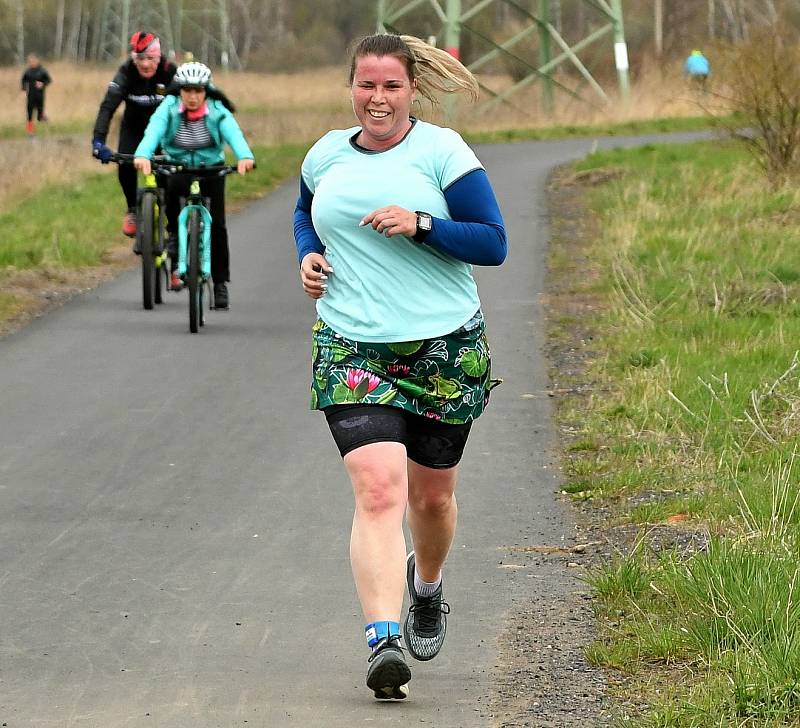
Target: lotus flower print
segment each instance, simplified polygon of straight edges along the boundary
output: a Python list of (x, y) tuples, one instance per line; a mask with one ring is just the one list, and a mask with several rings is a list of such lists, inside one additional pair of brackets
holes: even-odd
[(347, 386), (351, 391), (355, 399), (359, 400), (377, 388), (381, 382), (380, 378), (376, 375), (361, 369), (349, 369), (347, 373)]
[(386, 367), (388, 373), (394, 376), (408, 376), (411, 370), (410, 366), (403, 364), (391, 364)]

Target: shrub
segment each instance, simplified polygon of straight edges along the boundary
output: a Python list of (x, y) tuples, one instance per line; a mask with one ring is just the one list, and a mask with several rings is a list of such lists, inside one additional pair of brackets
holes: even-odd
[(800, 46), (779, 28), (771, 28), (754, 35), (748, 42), (721, 50), (718, 76), (725, 91), (715, 94), (733, 115), (731, 119), (722, 123), (731, 136), (746, 145), (765, 172), (771, 184), (777, 188), (800, 176)]

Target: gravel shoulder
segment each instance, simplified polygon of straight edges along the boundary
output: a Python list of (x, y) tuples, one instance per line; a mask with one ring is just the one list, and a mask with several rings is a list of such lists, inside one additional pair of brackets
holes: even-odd
[[(498, 660), (493, 677), (492, 712), (495, 726), (503, 728), (565, 728), (609, 725), (613, 717), (607, 674), (587, 662), (583, 650), (596, 636), (590, 589), (583, 579), (595, 563), (610, 557), (614, 547), (603, 534), (603, 512), (574, 505), (564, 496), (557, 495), (567, 520), (574, 524), (573, 537), (561, 545), (535, 544), (510, 548), (502, 565), (514, 573), (512, 604), (498, 646)], [(544, 352), (550, 369), (548, 390), (555, 412), (589, 394), (591, 383), (585, 380), (588, 361), (591, 357), (591, 333), (581, 325), (585, 315), (598, 302), (574, 296), (569, 282), (575, 274), (584, 275), (591, 267), (585, 251), (591, 238), (591, 218), (582, 199), (586, 181), (575, 183), (567, 167), (556, 169), (548, 179), (546, 221), (550, 231), (550, 259), (555, 251), (572, 262), (567, 268), (548, 267), (542, 301), (548, 333)], [(552, 470), (559, 472), (572, 434), (568, 423), (557, 423), (556, 451), (552, 453)], [(551, 585), (546, 591), (534, 586), (543, 582)], [(566, 319), (575, 323), (565, 326), (559, 322)]]

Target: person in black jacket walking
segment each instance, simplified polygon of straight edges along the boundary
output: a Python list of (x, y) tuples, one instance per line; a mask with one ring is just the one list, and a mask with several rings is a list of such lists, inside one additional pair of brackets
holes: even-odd
[(44, 110), (44, 100), (45, 88), (52, 80), (48, 72), (41, 64), (37, 54), (31, 53), (28, 57), (28, 66), (22, 75), (21, 90), (27, 94), (27, 116), (26, 129), (29, 135), (33, 135), (36, 131), (32, 115), (36, 110), (36, 120), (44, 123), (47, 119)]
[[(141, 141), (150, 118), (163, 99), (167, 89), (175, 74), (176, 66), (162, 55), (160, 41), (153, 33), (138, 30), (130, 39), (131, 58), (119, 67), (100, 105), (93, 131), (92, 144), (92, 154), (103, 163), (109, 163), (113, 152), (106, 142), (112, 117), (121, 103), (126, 102), (120, 128), (118, 152), (131, 155)], [(127, 205), (123, 221), (122, 233), (130, 237), (136, 237), (136, 203), (137, 173), (132, 163), (118, 165), (118, 177)]]

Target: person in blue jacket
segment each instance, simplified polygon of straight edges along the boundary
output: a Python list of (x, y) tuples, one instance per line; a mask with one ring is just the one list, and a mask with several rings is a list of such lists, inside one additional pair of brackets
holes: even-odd
[(710, 63), (700, 50), (695, 49), (691, 51), (684, 64), (684, 77), (689, 79), (692, 83), (704, 88), (707, 80), (710, 74)]
[[(223, 164), (225, 144), (229, 145), (238, 159), (238, 174), (245, 174), (254, 167), (254, 156), (233, 114), (233, 104), (212, 84), (211, 71), (207, 66), (196, 61), (179, 65), (167, 95), (149, 121), (143, 137), (135, 152), (134, 166), (145, 175), (151, 172), (150, 160), (158, 148), (172, 160), (191, 166), (214, 165)], [(201, 180), (201, 194), (210, 198), (211, 228), (211, 270), (214, 287), (214, 304), (216, 309), (227, 309), (229, 301), (227, 284), (230, 280), (229, 249), (225, 213), (225, 177), (209, 177)], [(177, 231), (179, 197), (188, 195), (190, 176), (179, 173), (168, 177), (167, 196), (168, 233), (173, 247)], [(176, 271), (172, 274), (171, 288), (177, 290), (182, 287)]]
[[(405, 699), (411, 674), (403, 652), (399, 623), (404, 591), (408, 589), (410, 604), (402, 636), (409, 654), (420, 661), (433, 659), (443, 646), (450, 607), (443, 597), (442, 571), (452, 543), (458, 518), (455, 491), (459, 463), (473, 423), (481, 415), (496, 384), (472, 265), (499, 266), (506, 257), (507, 243), (503, 219), (483, 165), (457, 132), (415, 118), (410, 111), (418, 95), (435, 103), (437, 92), (464, 91), (477, 98), (478, 85), (472, 74), (453, 57), (415, 37), (383, 34), (365, 37), (354, 50), (350, 71), (350, 95), (358, 126), (328, 132), (308, 151), (301, 169), (300, 193), (293, 218), (302, 289), (316, 302), (317, 321), (313, 328), (311, 408), (323, 411), (353, 487), (355, 507), (350, 544), (350, 561), (363, 614), (369, 655), (366, 683), (378, 699)], [(403, 522), (406, 513), (414, 550), (406, 555)]]

